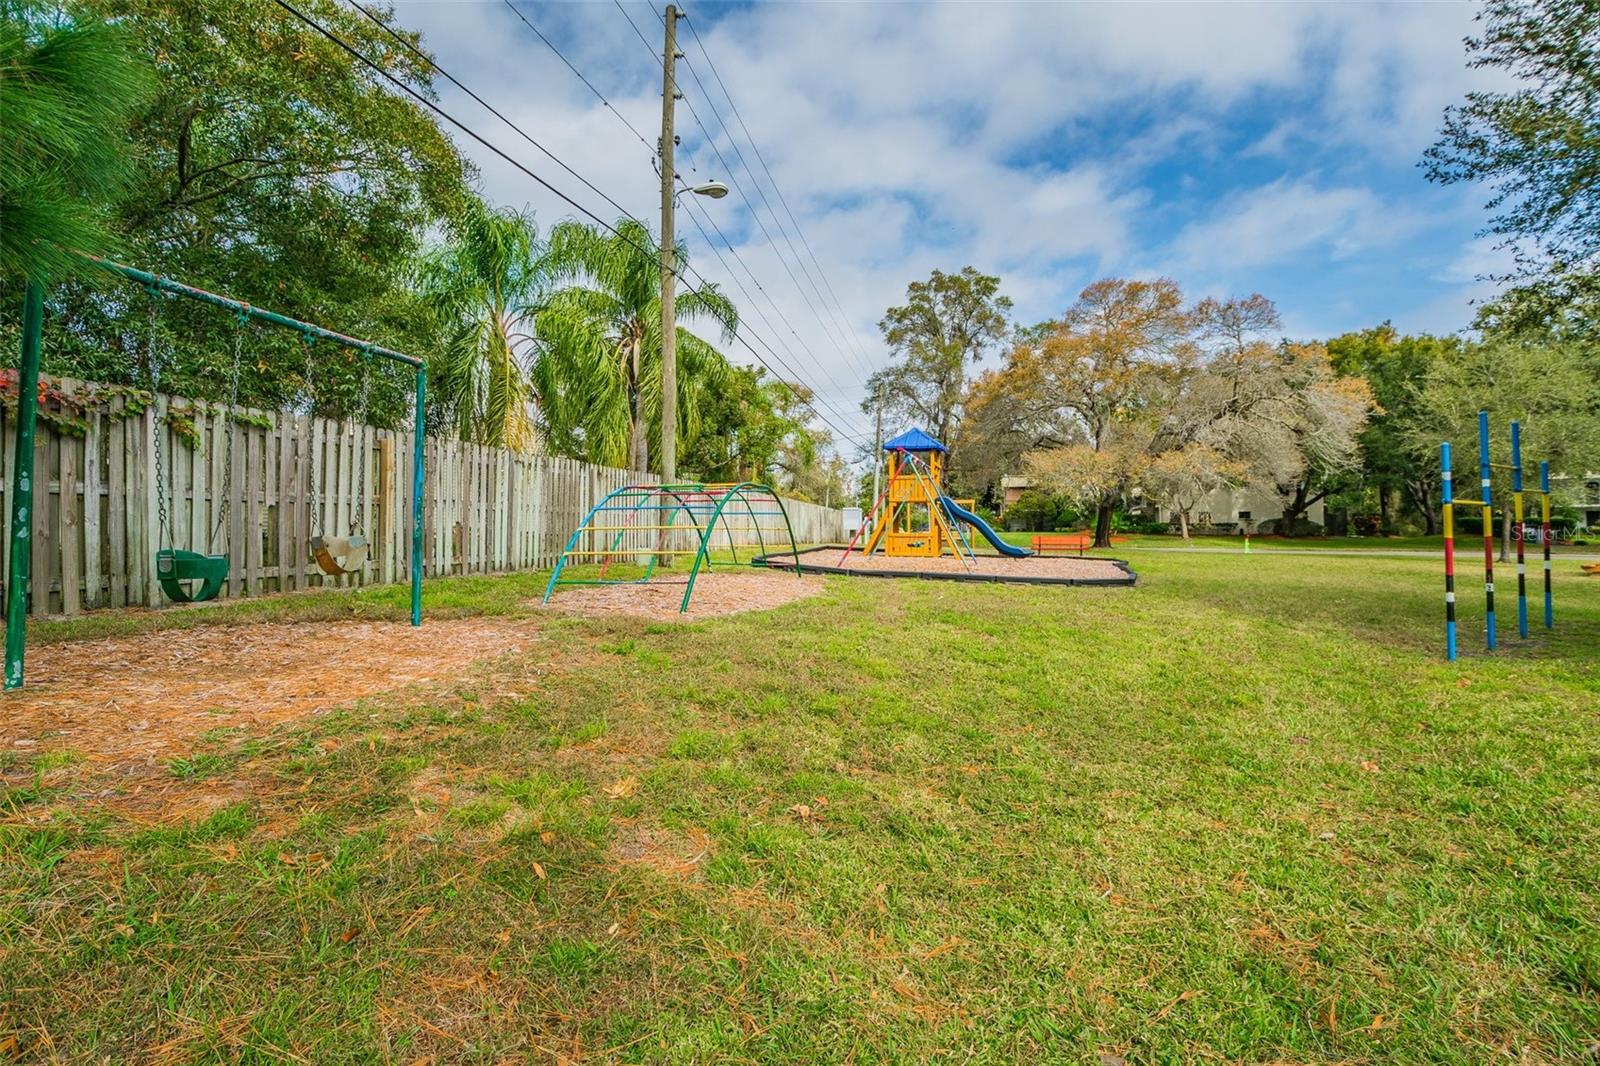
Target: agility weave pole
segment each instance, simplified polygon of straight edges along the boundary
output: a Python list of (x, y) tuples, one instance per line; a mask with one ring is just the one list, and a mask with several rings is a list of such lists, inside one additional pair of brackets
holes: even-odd
[[(1446, 652), (1449, 662), (1458, 658), (1458, 628), (1456, 614), (1454, 508), (1458, 504), (1481, 507), (1483, 531), (1486, 615), (1486, 649), (1493, 651), (1497, 646), (1494, 576), (1494, 550), (1492, 484), (1492, 470), (1497, 467), (1512, 471), (1512, 506), (1517, 555), (1518, 601), (1518, 632), (1523, 640), (1529, 636), (1525, 563), (1524, 490), (1520, 424), (1513, 420), (1510, 425), (1512, 463), (1492, 464), (1490, 457), (1488, 411), (1478, 412), (1479, 445), (1480, 499), (1457, 498), (1453, 493), (1452, 451), (1450, 442), (1441, 442), (1442, 522), (1444, 541), (1446, 626)], [(1548, 462), (1540, 462), (1541, 539), (1544, 576), (1544, 625), (1552, 630), (1554, 621), (1551, 564), (1550, 478)]]

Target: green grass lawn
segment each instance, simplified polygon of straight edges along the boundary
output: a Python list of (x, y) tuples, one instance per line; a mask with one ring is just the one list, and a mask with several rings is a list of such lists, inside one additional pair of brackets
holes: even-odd
[[(538, 576), (433, 582), (428, 595), (438, 613), (530, 613), (540, 642), (474, 670), (425, 701), (381, 699), (254, 740), (219, 731), (169, 768), (174, 787), (217, 798), (208, 815), (173, 824), (139, 814), (139, 797), (59, 750), (7, 759), (0, 809), (0, 1049), (24, 1060), (251, 1062), (1116, 1062), (1578, 1062), (1600, 1033), (1600, 582), (1558, 569), (1558, 630), (1485, 657), (1473, 597), (1463, 592), (1463, 662), (1440, 661), (1441, 578), (1430, 559), (1140, 554), (1136, 589), (1082, 589), (831, 578), (824, 595), (774, 611), (682, 625), (544, 615), (528, 607)], [(121, 629), (305, 617), (401, 617), (404, 591), (382, 590), (123, 619)], [(116, 628), (93, 620), (39, 631), (45, 640)]]

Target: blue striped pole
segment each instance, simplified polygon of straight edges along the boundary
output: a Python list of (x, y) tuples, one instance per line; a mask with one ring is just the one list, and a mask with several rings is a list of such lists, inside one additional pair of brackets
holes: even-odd
[(1451, 445), (1444, 441), (1441, 446), (1442, 501), (1442, 524), (1444, 539), (1445, 577), (1446, 643), (1447, 659), (1454, 662), (1457, 658), (1457, 624), (1455, 610), (1455, 589), (1454, 584), (1455, 568)]
[(1544, 578), (1544, 623), (1547, 628), (1553, 628), (1553, 606), (1551, 560), (1551, 541), (1552, 537), (1551, 520), (1549, 462), (1541, 461), (1540, 468), (1542, 507), (1542, 528), (1541, 532)]
[(1480, 469), (1482, 513), (1484, 544), (1486, 611), (1486, 646), (1490, 651), (1496, 648), (1496, 633), (1494, 599), (1493, 540), (1493, 520), (1488, 415), (1487, 410), (1480, 410), (1479, 415)]
[(1518, 624), (1519, 636), (1523, 639), (1528, 638), (1528, 623), (1525, 572), (1525, 549), (1523, 495), (1523, 475), (1521, 459), (1520, 424), (1516, 420), (1510, 423), (1511, 437), (1513, 492), (1513, 520), (1516, 536), (1518, 600)]

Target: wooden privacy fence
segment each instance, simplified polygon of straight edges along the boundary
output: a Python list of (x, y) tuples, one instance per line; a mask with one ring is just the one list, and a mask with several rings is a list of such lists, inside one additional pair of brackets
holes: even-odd
[[(35, 445), (30, 615), (73, 614), (93, 608), (160, 605), (163, 601), (154, 567), (155, 552), (164, 546), (229, 554), (231, 566), (223, 596), (252, 595), (317, 587), (410, 581), (411, 434), (279, 411), (234, 410), (231, 456), (225, 407), (166, 395), (154, 396), (62, 378), (41, 401)], [(608, 492), (651, 477), (570, 459), (428, 438), (424, 492), (424, 573), (428, 576), (550, 568), (587, 511)], [(359, 574), (328, 578), (308, 558), (311, 536), (350, 534), (364, 498), (363, 530), (373, 543), (367, 568)], [(843, 523), (838, 509), (786, 500), (797, 541), (838, 541)], [(5, 525), (0, 575), (8, 574), (15, 431), (13, 411), (0, 408), (4, 471), (0, 508)], [(762, 519), (769, 548), (785, 538), (781, 518)], [(157, 518), (164, 497), (171, 531), (163, 537)], [(735, 530), (736, 543), (756, 544), (756, 532)]]

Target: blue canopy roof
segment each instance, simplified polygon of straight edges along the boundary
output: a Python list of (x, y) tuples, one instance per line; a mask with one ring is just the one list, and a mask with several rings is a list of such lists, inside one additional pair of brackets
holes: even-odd
[(914, 428), (884, 443), (883, 451), (934, 451), (944, 453), (948, 452), (947, 447), (919, 428)]

